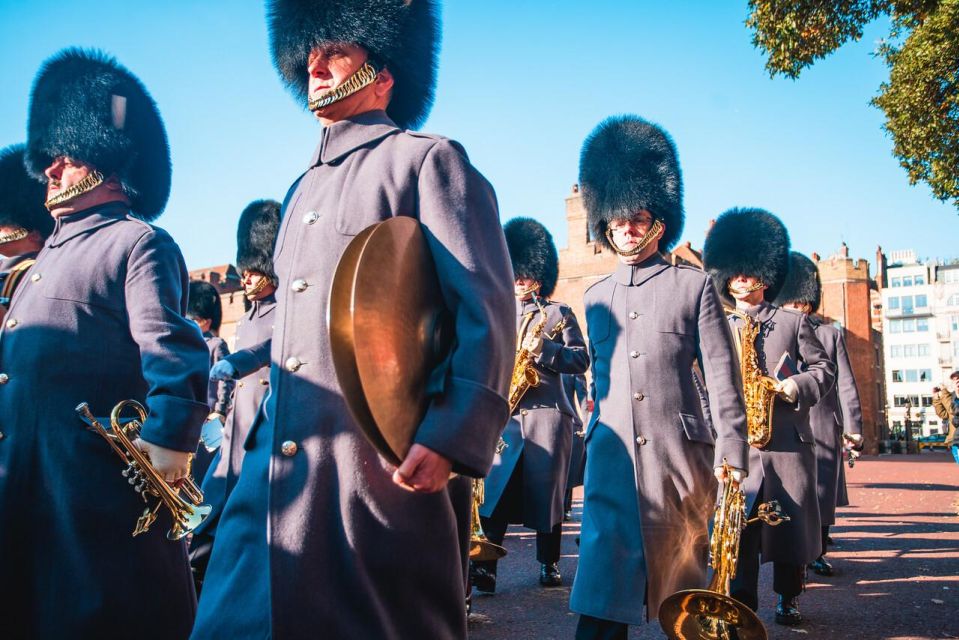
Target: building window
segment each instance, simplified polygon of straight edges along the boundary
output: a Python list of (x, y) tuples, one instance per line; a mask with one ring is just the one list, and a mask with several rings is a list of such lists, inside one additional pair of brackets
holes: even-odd
[(959, 282), (959, 269), (949, 269), (943, 271), (943, 276), (942, 280), (946, 283), (954, 283)]
[(902, 320), (890, 320), (889, 323), (889, 329), (890, 333), (896, 334), (902, 332)]
[(917, 355), (921, 357), (930, 355), (930, 350), (928, 344), (918, 344), (918, 353)]
[(954, 342), (953, 345), (953, 355), (954, 359), (959, 357), (959, 342)]
[(900, 298), (896, 296), (893, 296), (888, 299), (888, 303), (887, 305), (888, 309), (894, 310), (899, 309)]
[(890, 348), (890, 358), (899, 358), (903, 357), (904, 350), (902, 345), (892, 345)]
[(902, 286), (905, 287), (911, 287), (913, 284), (913, 280), (912, 276), (904, 276), (902, 279)]
[(904, 382), (903, 373), (901, 370), (892, 370), (892, 380), (895, 384), (895, 382)]
[(953, 331), (959, 331), (959, 315), (955, 315), (950, 317), (950, 326)]
[(903, 296), (901, 300), (902, 300), (902, 312), (905, 314), (912, 314), (914, 310), (913, 303), (913, 296)]
[(914, 299), (916, 308), (924, 308), (928, 307), (927, 297), (924, 293), (919, 295), (916, 295)]
[(928, 318), (920, 318), (916, 320), (916, 332), (928, 332), (929, 328)]
[(894, 277), (892, 278), (891, 279), (891, 284), (890, 286), (894, 288), (899, 287), (902, 285), (902, 281), (900, 277)]
[(902, 321), (902, 327), (903, 333), (911, 333), (916, 331), (916, 319), (908, 319)]
[(919, 380), (918, 371), (914, 369), (903, 370), (905, 382), (918, 382)]
[(931, 369), (921, 369), (918, 371), (919, 375), (919, 381), (928, 382), (932, 380), (932, 373)]
[(925, 283), (925, 276), (923, 275), (916, 275), (914, 278), (914, 284), (917, 286), (924, 285)]
[(952, 294), (947, 300), (946, 305), (949, 306), (959, 306), (959, 294)]
[(931, 407), (933, 403), (933, 399), (931, 395), (923, 395), (921, 398), (921, 407)]

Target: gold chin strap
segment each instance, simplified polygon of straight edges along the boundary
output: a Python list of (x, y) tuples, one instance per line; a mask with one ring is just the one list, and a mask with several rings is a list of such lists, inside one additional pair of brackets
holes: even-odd
[(761, 289), (766, 285), (760, 280), (750, 286), (744, 289), (739, 289), (730, 284), (726, 286), (728, 290), (731, 294), (739, 294), (741, 295), (751, 293)]
[(542, 286), (538, 283), (518, 292), (514, 291), (514, 296), (518, 299), (522, 299), (529, 295), (534, 293), (538, 291)]
[(655, 219), (649, 230), (640, 241), (638, 245), (631, 249), (625, 251), (620, 249), (614, 241), (611, 230), (607, 227), (606, 232), (606, 237), (610, 245), (619, 256), (626, 257), (634, 256), (640, 253), (650, 244), (661, 237), (664, 230), (664, 225), (659, 219)]
[(338, 86), (314, 98), (309, 98), (308, 103), (309, 110), (314, 112), (341, 100), (353, 94), (372, 83), (380, 71), (371, 63), (367, 61), (345, 81)]
[(104, 176), (98, 171), (93, 171), (79, 182), (54, 196), (45, 202), (46, 208), (51, 211), (56, 207), (90, 191), (104, 182)]
[(261, 277), (257, 284), (250, 291), (245, 291), (244, 295), (248, 300), (253, 301), (255, 300), (256, 296), (260, 294), (266, 286), (272, 282), (270, 278), (265, 277)]
[(0, 234), (0, 245), (24, 239), (29, 235), (29, 231), (24, 228), (17, 228), (19, 229), (6, 234)]

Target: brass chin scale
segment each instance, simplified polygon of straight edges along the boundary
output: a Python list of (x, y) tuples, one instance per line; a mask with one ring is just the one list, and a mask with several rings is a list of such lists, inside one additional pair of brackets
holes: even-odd
[(622, 257), (631, 257), (639, 254), (654, 241), (661, 237), (664, 230), (664, 225), (661, 220), (655, 219), (647, 233), (643, 236), (638, 244), (631, 249), (627, 250), (620, 249), (615, 242), (611, 230), (607, 227), (605, 233), (607, 240), (614, 251), (618, 255)]
[(45, 202), (45, 207), (51, 211), (58, 206), (63, 204), (92, 190), (104, 182), (104, 176), (98, 171), (94, 171), (74, 185), (62, 191)]
[(308, 109), (314, 112), (346, 98), (372, 83), (380, 72), (373, 63), (367, 61), (345, 81), (338, 86), (320, 95), (308, 100)]

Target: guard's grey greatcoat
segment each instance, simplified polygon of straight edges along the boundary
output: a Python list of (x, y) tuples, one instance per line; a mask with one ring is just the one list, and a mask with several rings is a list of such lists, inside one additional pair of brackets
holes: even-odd
[(252, 637), (284, 640), (321, 634), (324, 638), (447, 639), (466, 637), (463, 562), (467, 552), (458, 536), (457, 517), (470, 509), (468, 491), (412, 494), (392, 483), (390, 466), (370, 446), (350, 416), (335, 375), (329, 347), (326, 319), (330, 282), (343, 250), (359, 231), (391, 216), (414, 216), (423, 224), (445, 299), (456, 323), (457, 341), (441, 396), (434, 398), (415, 440), (453, 460), (454, 471), (475, 477), (488, 473), (495, 445), (508, 417), (505, 397), (514, 353), (514, 330), (502, 320), (514, 314), (511, 270), (492, 187), (470, 164), (460, 145), (441, 137), (399, 130), (384, 112), (370, 112), (326, 127), (313, 158), (286, 198), (274, 256), (275, 270), (283, 286), (278, 290), (272, 346), (271, 392), (248, 440), (242, 473), (224, 508), (194, 630), (194, 638)]
[[(734, 467), (746, 468), (745, 418), (739, 370), (731, 334), (717, 293), (709, 277), (698, 269), (668, 265), (658, 254), (637, 266), (619, 265), (614, 274), (594, 284), (584, 295), (592, 370), (594, 409), (586, 434), (586, 464), (580, 558), (571, 597), (571, 610), (582, 614), (629, 624), (644, 623), (643, 604), (647, 600), (649, 619), (656, 618), (661, 601), (676, 590), (705, 587), (709, 520), (712, 515), (717, 486), (712, 469), (725, 459)], [(715, 438), (702, 416), (703, 405), (693, 379), (693, 362), (698, 360), (706, 376), (712, 419), (719, 436)]]
[[(758, 498), (761, 503), (776, 499), (791, 520), (774, 527), (762, 526), (762, 562), (779, 562), (804, 565), (820, 556), (821, 534), (816, 482), (816, 460), (812, 430), (809, 423), (809, 411), (822, 397), (833, 383), (835, 368), (816, 336), (814, 328), (807, 316), (763, 302), (744, 311), (762, 324), (762, 330), (756, 340), (756, 349), (760, 367), (765, 375), (773, 377), (779, 360), (785, 351), (804, 372), (792, 377), (798, 387), (798, 401), (794, 405), (778, 397), (774, 406), (772, 437), (765, 450), (750, 447), (750, 474), (742, 485), (747, 497), (747, 513)], [(742, 327), (742, 319), (730, 314), (729, 321), (736, 332)]]
[[(210, 412), (226, 416), (229, 411), (234, 384), (234, 380), (208, 380), (207, 402)], [(192, 473), (199, 483), (203, 481), (217, 456), (217, 451), (211, 452), (202, 443), (198, 447), (192, 466)], [(214, 365), (229, 354), (229, 347), (223, 339), (210, 332), (204, 332), (203, 336), (209, 352), (209, 368)], [(225, 424), (220, 424), (218, 418), (216, 424), (222, 428)]]
[(835, 524), (835, 507), (848, 505), (842, 466), (843, 433), (862, 434), (862, 421), (860, 401), (852, 369), (841, 330), (835, 326), (812, 318), (816, 335), (836, 369), (835, 382), (817, 404), (810, 409), (809, 419), (816, 445), (817, 475), (817, 487), (821, 522), (823, 526)]
[(206, 502), (213, 508), (210, 514), (197, 530), (195, 534), (213, 535), (228, 494), (235, 485), (245, 453), (243, 446), (255, 418), (261, 402), (269, 390), (269, 369), (264, 369), (261, 362), (250, 363), (254, 358), (245, 350), (262, 344), (272, 337), (275, 304), (275, 296), (271, 295), (254, 303), (237, 324), (235, 342), (235, 352), (227, 356), (227, 360), (237, 369), (238, 374), (225, 423), (222, 441), (203, 482), (202, 488)]
[(73, 409), (86, 400), (102, 423), (118, 401), (133, 398), (145, 403), (150, 413), (142, 433), (143, 439), (178, 451), (194, 451), (205, 414), (208, 351), (195, 324), (185, 318), (188, 276), (180, 251), (167, 233), (131, 217), (123, 205), (111, 204), (60, 218), (42, 253), (15, 295), (0, 336), (0, 416), (0, 523), (0, 618), (4, 637), (105, 639), (135, 636), (168, 640), (188, 637), (196, 605), (184, 543), (165, 539), (171, 522), (165, 510), (147, 534), (130, 536), (145, 505), (121, 475), (123, 463), (100, 436), (87, 430)]
[[(589, 361), (584, 339), (574, 313), (567, 305), (550, 301), (545, 304), (546, 322), (543, 332), (544, 342), (542, 353), (534, 359), (540, 379), (539, 386), (529, 388), (510, 419), (502, 436), (507, 445), (501, 454), (496, 455), (485, 485), (485, 500), (479, 513), (486, 518), (493, 514), (522, 453), (523, 459), (523, 526), (547, 533), (563, 519), (566, 481), (572, 445), (572, 421), (577, 418), (576, 410), (570, 403), (562, 383), (561, 374), (579, 374), (586, 371)], [(516, 302), (516, 332), (526, 324), (526, 336), (543, 318), (534, 301)], [(547, 339), (564, 319), (566, 324), (552, 339)]]
[(567, 490), (578, 486), (582, 486), (585, 461), (584, 431), (582, 417), (588, 415), (588, 388), (585, 375), (578, 374), (576, 375), (563, 375), (563, 382), (564, 390), (574, 409), (573, 430), (573, 441), (567, 478)]

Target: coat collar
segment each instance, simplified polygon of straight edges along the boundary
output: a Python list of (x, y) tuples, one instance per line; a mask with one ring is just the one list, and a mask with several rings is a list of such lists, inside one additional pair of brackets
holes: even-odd
[(615, 281), (620, 284), (626, 286), (636, 286), (642, 284), (651, 278), (660, 273), (670, 266), (659, 253), (657, 253), (638, 265), (628, 265), (620, 262), (617, 266), (614, 276)]
[(253, 317), (262, 317), (268, 314), (274, 310), (276, 302), (275, 294), (270, 294), (270, 295), (253, 302), (252, 306), (249, 312), (249, 316), (252, 320)]
[(59, 247), (76, 236), (94, 231), (105, 226), (110, 225), (127, 218), (130, 209), (124, 203), (111, 202), (76, 213), (56, 218), (54, 229), (47, 241), (45, 246), (54, 247)]
[(755, 320), (761, 322), (765, 322), (773, 318), (777, 310), (775, 306), (766, 301), (763, 301), (758, 304), (744, 310), (745, 313)]
[(384, 138), (400, 131), (399, 127), (388, 117), (385, 111), (371, 111), (356, 115), (342, 121), (334, 123), (324, 128), (321, 140), (312, 157), (310, 167), (316, 166), (320, 164), (330, 164), (361, 147)]

